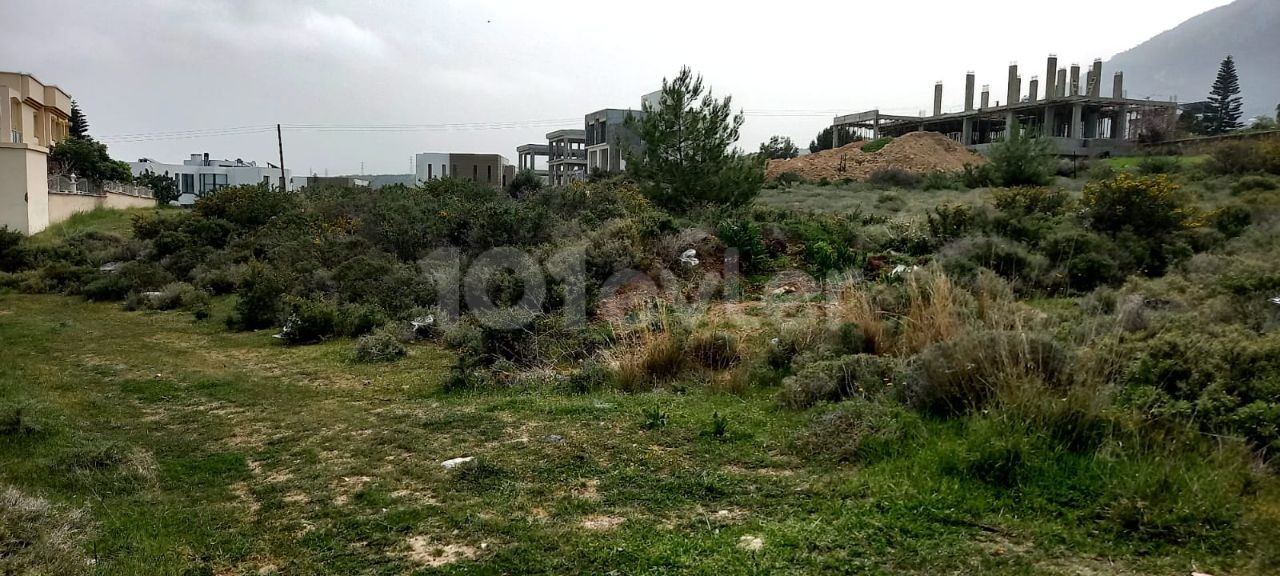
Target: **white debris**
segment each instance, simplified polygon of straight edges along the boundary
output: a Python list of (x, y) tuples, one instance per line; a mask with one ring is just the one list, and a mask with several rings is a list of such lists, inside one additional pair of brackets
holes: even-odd
[(441, 466), (446, 469), (452, 469), (463, 464), (473, 461), (474, 457), (468, 456), (470, 457), (463, 457), (455, 458), (442, 462)]
[(919, 266), (912, 266), (898, 265), (890, 272), (890, 276), (898, 276), (902, 274), (911, 272), (919, 269)]
[(1272, 298), (1268, 301), (1276, 305), (1280, 305), (1280, 296), (1279, 296)]
[(755, 552), (761, 550), (764, 545), (764, 540), (760, 537), (745, 535), (740, 538), (737, 545), (739, 548), (751, 552)]
[(700, 263), (695, 249), (690, 248), (684, 251), (679, 258), (682, 263), (687, 266), (696, 266)]
[(124, 263), (117, 261), (113, 261), (105, 263), (100, 266), (99, 271), (111, 273), (116, 271)]
[(433, 326), (435, 322), (434, 315), (426, 315), (428, 316), (416, 318), (410, 321), (412, 328), (416, 331)]
[(164, 295), (163, 293), (158, 291), (149, 291), (147, 292), (141, 292), (140, 296), (147, 299), (152, 300), (156, 299)]

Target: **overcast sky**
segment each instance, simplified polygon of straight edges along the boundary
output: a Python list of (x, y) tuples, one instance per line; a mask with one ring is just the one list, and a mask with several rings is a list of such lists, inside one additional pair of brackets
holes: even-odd
[[(638, 107), (640, 97), (687, 64), (702, 74), (718, 95), (729, 94), (748, 115), (739, 145), (750, 150), (774, 133), (790, 136), (803, 147), (834, 115), (874, 108), (913, 115), (931, 106), (934, 81), (944, 80), (944, 108), (961, 106), (965, 71), (976, 70), (979, 84), (991, 83), (993, 100), (1004, 100), (1006, 67), (1013, 60), (1022, 63), (1024, 82), (1044, 71), (1044, 58), (1053, 51), (1064, 64), (1108, 57), (1227, 0), (1074, 0), (1069, 11), (1056, 4), (1010, 0), (955, 2), (943, 0), (742, 2), (734, 1), (563, 2), (556, 0), (310, 0), (0, 0), (0, 69), (28, 72), (71, 93), (88, 115), (92, 134), (107, 141), (117, 159), (148, 157), (175, 163), (193, 153), (274, 163), (277, 153), (273, 125), (392, 126), (381, 130), (340, 131), (295, 128), (284, 131), (286, 165), (296, 173), (357, 173), (363, 161), (366, 173), (408, 173), (411, 154), (422, 152), (500, 153), (514, 161), (517, 144), (545, 141), (545, 132), (561, 127), (581, 128), (583, 114), (602, 108)], [(441, 124), (471, 124), (445, 131)]]

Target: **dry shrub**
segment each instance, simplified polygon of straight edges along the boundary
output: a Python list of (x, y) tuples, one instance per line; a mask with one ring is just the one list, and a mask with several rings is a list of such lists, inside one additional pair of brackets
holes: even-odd
[(921, 274), (912, 274), (907, 281), (909, 300), (901, 346), (903, 352), (912, 353), (919, 351), (934, 343), (948, 341), (965, 331), (965, 323), (962, 317), (963, 305), (957, 301), (961, 294), (945, 274), (932, 270)]
[(628, 392), (650, 391), (663, 382), (673, 379), (682, 373), (689, 365), (684, 350), (689, 339), (687, 330), (673, 312), (660, 306), (638, 330), (625, 336), (625, 340), (619, 348), (623, 350), (630, 349), (639, 351), (622, 358), (619, 362), (615, 383), (619, 389)]
[(876, 353), (887, 353), (886, 325), (883, 315), (870, 293), (855, 288), (851, 288), (842, 293), (839, 304), (839, 316), (841, 320), (858, 326), (861, 331), (865, 347), (870, 351)]
[(1015, 382), (1033, 380), (1040, 381), (1052, 388), (1063, 388), (1069, 377), (1069, 358), (1059, 345), (1049, 338), (1032, 334), (1015, 332), (986, 331), (967, 334), (953, 340), (933, 344), (912, 359), (904, 389), (904, 397), (913, 407), (935, 415), (956, 415), (984, 406), (998, 388)]
[(695, 362), (705, 368), (713, 370), (722, 370), (730, 368), (742, 361), (743, 353), (737, 337), (731, 333), (723, 331), (713, 331), (696, 334), (687, 341), (687, 355)]
[(42, 498), (25, 495), (15, 488), (6, 486), (0, 493), (0, 574), (43, 574), (70, 576), (89, 573), (91, 565), (85, 551), (88, 535), (88, 519), (82, 511), (61, 509)]

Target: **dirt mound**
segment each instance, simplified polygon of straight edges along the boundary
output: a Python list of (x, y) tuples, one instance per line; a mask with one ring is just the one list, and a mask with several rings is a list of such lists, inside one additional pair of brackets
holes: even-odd
[(961, 170), (967, 164), (978, 165), (986, 162), (984, 158), (968, 150), (963, 146), (941, 134), (930, 132), (913, 132), (897, 138), (876, 152), (864, 152), (860, 149), (866, 142), (860, 141), (835, 149), (823, 151), (792, 159), (769, 161), (765, 175), (772, 179), (785, 172), (795, 173), (806, 181), (817, 181), (825, 178), (836, 181), (846, 178), (864, 181), (873, 171), (883, 168), (897, 168), (911, 172), (924, 173), (935, 171), (953, 172)]

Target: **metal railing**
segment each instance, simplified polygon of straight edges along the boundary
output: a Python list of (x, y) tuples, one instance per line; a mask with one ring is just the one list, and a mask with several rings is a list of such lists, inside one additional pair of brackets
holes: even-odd
[(10, 139), (10, 143), (23, 143), (23, 135), (21, 131), (15, 130), (11, 130)]
[(111, 181), (100, 184), (95, 184), (88, 180), (79, 178), (74, 175), (69, 176), (59, 175), (49, 175), (48, 180), (48, 190), (52, 193), (87, 195), (94, 196), (104, 196), (109, 193), (145, 198), (154, 198), (153, 191), (147, 187)]

